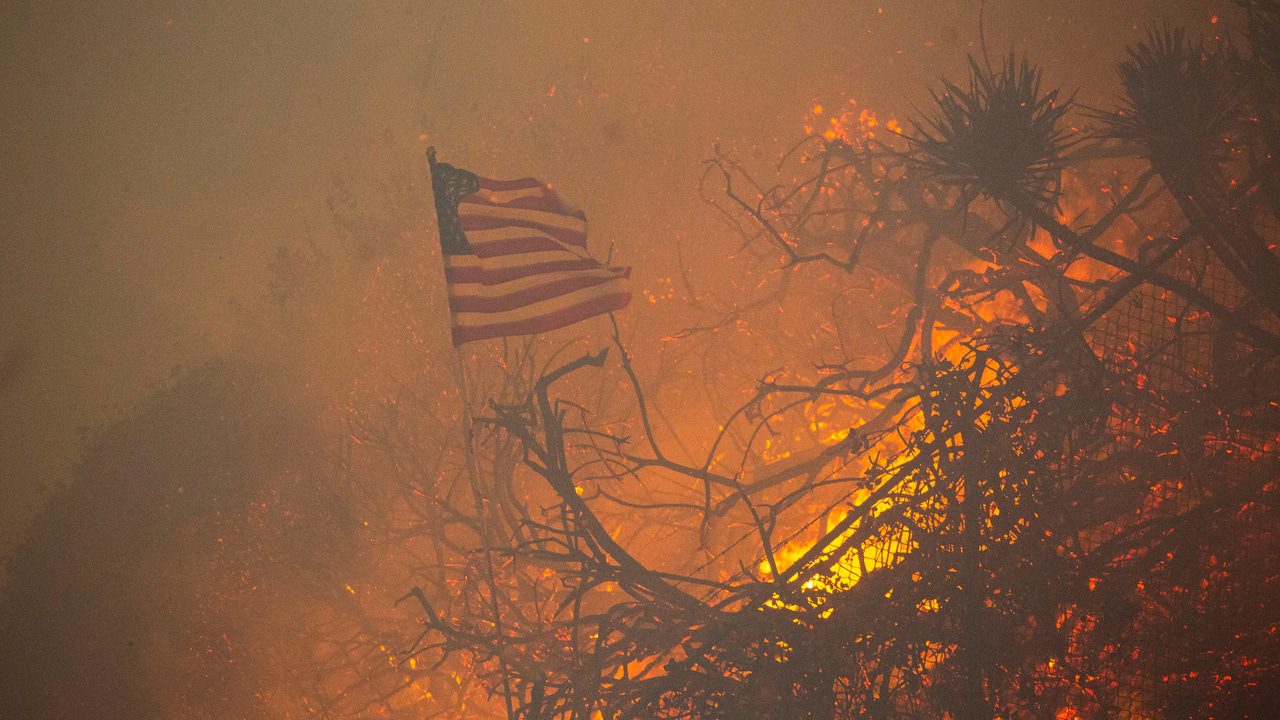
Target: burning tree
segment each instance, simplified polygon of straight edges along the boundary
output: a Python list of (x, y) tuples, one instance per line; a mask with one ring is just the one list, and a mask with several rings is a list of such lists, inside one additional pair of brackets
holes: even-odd
[[(515, 718), (1167, 717), (1259, 717), (1280, 686), (1276, 493), (1280, 334), (1277, 177), (1277, 5), (1249, 3), (1247, 47), (1189, 40), (1180, 30), (1156, 30), (1119, 64), (1126, 101), (1111, 111), (1087, 110), (1042, 85), (1038, 68), (1011, 55), (996, 66), (974, 60), (967, 83), (943, 82), (931, 110), (904, 127), (854, 107), (812, 115), (823, 122), (777, 168), (789, 181), (767, 188), (729, 154), (719, 152), (706, 165), (726, 218), (744, 233), (743, 273), (758, 295), (721, 308), (686, 282), (712, 320), (671, 336), (669, 345), (751, 366), (761, 327), (819, 361), (764, 374), (709, 433), (683, 426), (671, 433), (616, 325), (612, 347), (524, 375), (477, 413), (485, 502), (468, 524), (471, 545), (444, 562), (447, 581), (411, 591), (424, 628), (409, 655), (424, 666), (461, 657)], [(866, 340), (868, 328), (894, 332), (883, 348)]]

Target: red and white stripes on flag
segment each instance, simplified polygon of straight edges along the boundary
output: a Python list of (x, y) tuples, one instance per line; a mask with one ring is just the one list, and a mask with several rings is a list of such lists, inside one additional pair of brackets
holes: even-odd
[[(603, 266), (586, 251), (586, 217), (562, 203), (550, 186), (531, 178), (504, 182), (481, 178), (441, 163), (433, 166), (438, 213), (447, 213), (451, 204), (456, 210), (456, 219), (441, 217), (441, 227), (454, 344), (505, 336), (533, 334), (548, 331), (627, 306), (631, 296), (625, 285), (631, 268)], [(444, 199), (438, 189), (442, 185), (459, 191)], [(447, 232), (457, 232), (463, 237), (445, 238)], [(450, 182), (447, 171), (461, 174)]]

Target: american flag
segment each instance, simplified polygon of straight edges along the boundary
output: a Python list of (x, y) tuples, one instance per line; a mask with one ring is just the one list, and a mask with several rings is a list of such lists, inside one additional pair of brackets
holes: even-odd
[(608, 267), (595, 260), (586, 249), (586, 216), (564, 204), (549, 186), (534, 179), (492, 180), (435, 160), (433, 150), (429, 152), (455, 346), (469, 341), (545, 332), (627, 306), (631, 296), (626, 287), (630, 267)]

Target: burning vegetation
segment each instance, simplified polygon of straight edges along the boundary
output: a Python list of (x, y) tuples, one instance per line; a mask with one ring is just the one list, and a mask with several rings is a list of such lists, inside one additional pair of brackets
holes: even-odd
[[(684, 301), (689, 325), (639, 349), (616, 320), (607, 335), (558, 344), (548, 337), (481, 345), (466, 356), (471, 397), (460, 397), (435, 369), (449, 362), (430, 329), (433, 257), (420, 248), (429, 217), (391, 228), (338, 203), (355, 252), (378, 255), (348, 302), (366, 317), (336, 427), (282, 429), (266, 475), (218, 502), (217, 518), (175, 519), (175, 531), (209, 536), (211, 572), (193, 573), (191, 645), (161, 655), (199, 667), (170, 717), (218, 717), (209, 699), (236, 696), (241, 717), (778, 718), (1265, 718), (1280, 688), (1280, 519), (1276, 515), (1280, 428), (1280, 170), (1279, 4), (1250, 1), (1241, 40), (1204, 42), (1158, 28), (1118, 63), (1125, 99), (1114, 109), (1083, 108), (1044, 83), (1030, 58), (974, 59), (967, 80), (941, 83), (932, 106), (901, 122), (848, 102), (810, 108), (803, 139), (773, 169), (752, 168), (719, 148), (707, 163), (702, 192), (742, 242), (732, 257), (694, 258), (636, 305)], [(60, 540), (37, 535), (6, 613), (5, 637), (39, 645), (39, 622), (69, 633), (107, 630), (60, 624), (39, 564)], [(74, 673), (46, 696), (5, 689), (30, 717), (77, 717), (96, 700), (66, 698)], [(281, 303), (329, 268), (323, 257), (280, 257)], [(247, 390), (219, 414), (263, 415), (261, 393)], [(390, 187), (396, 203), (422, 203), (422, 186)], [(385, 253), (368, 249), (386, 237), (413, 240)], [(32, 672), (10, 656), (5, 675)], [(109, 451), (85, 467), (114, 467)]]
[[(823, 107), (813, 107), (808, 137), (783, 162), (795, 180), (766, 189), (729, 155), (717, 155), (708, 165), (709, 180), (722, 182), (726, 219), (741, 224), (759, 288), (777, 288), (669, 341), (713, 344), (729, 329), (746, 336), (732, 352), (749, 353), (763, 331), (746, 315), (771, 311), (821, 359), (809, 368), (773, 371), (703, 439), (683, 427), (678, 451), (656, 426), (653, 405), (618, 335), (614, 351), (637, 411), (612, 422), (581, 391), (609, 358), (601, 351), (538, 373), (523, 396), (489, 403), (480, 428), (519, 492), (488, 488), (491, 519), (510, 542), (478, 548), (469, 572), (441, 599), (415, 588), (425, 628), (411, 652), (433, 659), (463, 656), (518, 717), (840, 717), (1260, 717), (1277, 688), (1275, 454), (1277, 412), (1276, 221), (1269, 119), (1276, 78), (1260, 50), (1188, 41), (1180, 31), (1157, 30), (1119, 65), (1128, 101), (1114, 111), (1083, 111), (1042, 83), (1031, 62), (1011, 56), (994, 68), (974, 60), (967, 84), (944, 83), (928, 110), (904, 131), (865, 112), (844, 112), (822, 128)], [(897, 337), (879, 348), (846, 326), (854, 287)], [(1250, 38), (1274, 28), (1275, 13), (1254, 7)]]

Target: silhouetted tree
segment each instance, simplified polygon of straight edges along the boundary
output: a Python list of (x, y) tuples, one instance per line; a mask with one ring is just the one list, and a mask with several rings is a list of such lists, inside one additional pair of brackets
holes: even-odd
[[(671, 450), (620, 336), (613, 343), (637, 410), (629, 417), (594, 418), (575, 378), (608, 366), (605, 352), (587, 354), (541, 375), (524, 398), (491, 403), (481, 423), (522, 446), (525, 473), (555, 497), (524, 509), (520, 540), (476, 549), (506, 570), (497, 579), (479, 575), (455, 588), (476, 609), (498, 598), (500, 617), (444, 612), (416, 591), (427, 629), (415, 651), (432, 657), (470, 656), (490, 689), (511, 694), (521, 718), (1265, 717), (1280, 681), (1274, 598), (1280, 589), (1276, 528), (1280, 310), (1274, 183), (1274, 48), (1261, 43), (1277, 34), (1275, 3), (1251, 3), (1247, 49), (1189, 40), (1180, 30), (1155, 30), (1118, 65), (1126, 100), (1114, 111), (1084, 111), (1042, 83), (1036, 66), (1012, 56), (995, 67), (974, 60), (968, 83), (943, 82), (933, 108), (905, 130), (863, 114), (809, 138), (784, 159), (797, 182), (766, 188), (730, 156), (718, 153), (708, 164), (749, 246), (761, 247), (759, 273), (778, 267), (799, 278), (673, 339), (693, 343), (764, 308), (834, 309), (809, 341), (822, 360), (805, 369), (770, 372), (716, 428), (677, 433), (702, 456)], [(855, 284), (891, 319), (898, 335), (881, 349), (847, 346), (838, 301)], [(742, 350), (778, 340), (747, 337)]]

